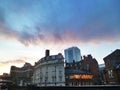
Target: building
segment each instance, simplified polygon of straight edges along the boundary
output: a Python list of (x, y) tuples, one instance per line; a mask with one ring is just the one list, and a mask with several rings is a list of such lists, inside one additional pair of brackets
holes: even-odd
[(105, 64), (99, 64), (99, 68), (100, 76), (101, 84), (104, 85), (105, 84), (104, 80), (104, 76)]
[(80, 49), (77, 47), (72, 47), (64, 50), (65, 56), (65, 60), (68, 64), (69, 63), (73, 62), (73, 59), (76, 63), (77, 62), (81, 60), (81, 56)]
[(103, 59), (105, 63), (104, 77), (104, 80), (105, 84), (110, 84), (114, 85), (115, 84), (119, 84), (120, 86), (120, 49), (118, 49), (116, 50), (107, 56), (103, 58)]
[(105, 66), (105, 64), (99, 64), (99, 69), (100, 71), (104, 70)]
[(10, 80), (10, 75), (7, 73), (3, 73), (3, 75), (0, 75), (0, 79), (6, 80)]
[(100, 76), (99, 67), (97, 60), (94, 58), (89, 54), (90, 55), (84, 56), (83, 57), (83, 58), (81, 62), (81, 66), (82, 70), (84, 70), (91, 73), (93, 76), (93, 84), (96, 85), (101, 84)]
[(57, 55), (49, 55), (49, 50), (46, 50), (46, 54), (45, 57), (41, 58), (38, 62), (35, 63), (33, 77), (33, 84), (37, 86), (65, 86), (65, 78), (64, 63), (64, 59), (62, 54), (60, 53)]
[(23, 67), (20, 68), (15, 66), (11, 66), (10, 75), (11, 79), (16, 85), (21, 86), (25, 86), (33, 84), (32, 83), (31, 79), (32, 81), (33, 70), (33, 66), (29, 63), (25, 63)]
[(80, 68), (80, 64), (79, 66), (80, 62), (74, 62), (72, 63), (66, 63), (65, 72), (65, 76), (66, 86), (74, 86), (89, 85), (93, 85), (93, 75), (92, 74), (81, 69)]
[(86, 56), (84, 56), (84, 57), (81, 61), (77, 62), (73, 61), (72, 63), (66, 63), (65, 72), (66, 85), (70, 86), (74, 86), (87, 85), (93, 85), (98, 84), (100, 83), (99, 76), (99, 71), (98, 64), (96, 60), (97, 59), (92, 58), (92, 56), (90, 55)]

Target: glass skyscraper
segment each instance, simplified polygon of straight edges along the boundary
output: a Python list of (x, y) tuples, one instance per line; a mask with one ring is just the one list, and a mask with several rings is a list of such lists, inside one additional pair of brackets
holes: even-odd
[(72, 47), (70, 48), (64, 50), (65, 57), (65, 61), (66, 59), (67, 63), (73, 62), (73, 60), (76, 62), (81, 60), (81, 56), (80, 49), (77, 47)]

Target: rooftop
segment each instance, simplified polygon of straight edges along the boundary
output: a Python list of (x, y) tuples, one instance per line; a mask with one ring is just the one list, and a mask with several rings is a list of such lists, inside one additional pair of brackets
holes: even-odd
[(120, 56), (120, 49), (117, 49), (102, 59), (105, 60), (106, 59), (115, 57)]

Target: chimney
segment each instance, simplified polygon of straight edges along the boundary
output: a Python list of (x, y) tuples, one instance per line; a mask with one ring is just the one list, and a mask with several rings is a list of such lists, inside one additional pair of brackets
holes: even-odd
[(47, 55), (45, 55), (46, 57), (49, 56), (49, 52), (51, 52), (47, 49), (45, 54)]

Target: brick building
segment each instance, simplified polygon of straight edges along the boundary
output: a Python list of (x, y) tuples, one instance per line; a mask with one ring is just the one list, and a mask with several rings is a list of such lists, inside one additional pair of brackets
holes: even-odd
[(83, 60), (81, 62), (81, 69), (86, 71), (92, 74), (93, 76), (93, 82), (94, 86), (96, 84), (101, 84), (100, 77), (99, 66), (97, 60), (90, 55), (86, 56), (83, 56)]
[(103, 59), (105, 63), (104, 77), (104, 80), (105, 84), (120, 84), (120, 50), (118, 49), (116, 50), (107, 56)]
[[(92, 85), (96, 84), (100, 84), (100, 77), (98, 64), (96, 60), (97, 59), (92, 58), (92, 56), (90, 55), (86, 56), (84, 56), (82, 60), (78, 62), (74, 62), (73, 60), (73, 63), (66, 63), (65, 69), (65, 73), (66, 85), (71, 86), (76, 86), (85, 85), (89, 85), (93, 84)], [(85, 78), (82, 78), (83, 77)]]

